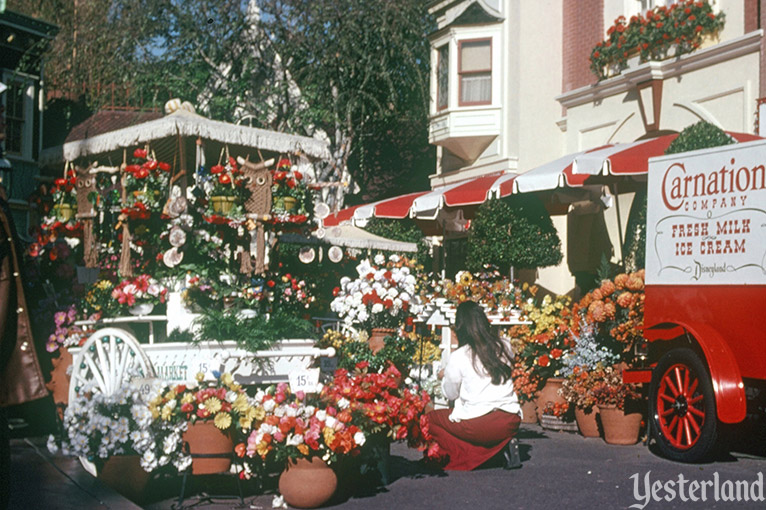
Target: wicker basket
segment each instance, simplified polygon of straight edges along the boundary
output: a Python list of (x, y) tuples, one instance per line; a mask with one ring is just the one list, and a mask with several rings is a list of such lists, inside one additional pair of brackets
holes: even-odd
[(565, 421), (560, 417), (543, 414), (540, 419), (540, 423), (543, 429), (574, 432), (578, 432), (578, 428), (576, 422), (572, 421)]

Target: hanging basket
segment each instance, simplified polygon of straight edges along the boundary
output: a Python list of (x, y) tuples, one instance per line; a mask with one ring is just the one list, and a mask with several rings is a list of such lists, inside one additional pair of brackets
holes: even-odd
[(236, 197), (226, 196), (214, 196), (210, 198), (213, 211), (216, 214), (226, 215), (230, 213), (234, 206), (236, 202)]
[(58, 220), (63, 223), (66, 223), (72, 219), (77, 209), (69, 204), (57, 204), (53, 206), (53, 213)]

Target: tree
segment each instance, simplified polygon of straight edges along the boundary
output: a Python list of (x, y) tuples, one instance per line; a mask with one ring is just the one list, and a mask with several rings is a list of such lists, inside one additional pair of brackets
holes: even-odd
[(470, 271), (479, 271), (486, 265), (497, 266), (501, 272), (506, 273), (513, 267), (520, 269), (545, 267), (559, 264), (562, 259), (561, 242), (548, 214), (539, 198), (532, 194), (523, 194), (502, 200), (494, 199), (486, 201), (479, 209), (469, 231), (467, 266)]

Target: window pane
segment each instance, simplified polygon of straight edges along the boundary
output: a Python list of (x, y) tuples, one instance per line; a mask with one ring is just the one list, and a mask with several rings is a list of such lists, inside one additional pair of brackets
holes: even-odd
[(437, 82), (437, 104), (438, 108), (444, 108), (448, 106), (449, 82), (449, 48), (447, 44), (438, 49)]
[(482, 41), (465, 42), (461, 43), (461, 72), (482, 71), (486, 71), (491, 69), (490, 39)]
[(22, 153), (22, 139), (24, 120), (24, 87), (22, 83), (16, 82), (12, 82), (6, 92), (6, 110), (5, 114), (6, 120), (6, 131), (5, 150), (9, 153)]
[(461, 76), (461, 103), (491, 102), (491, 73), (474, 73), (476, 74), (465, 75)]

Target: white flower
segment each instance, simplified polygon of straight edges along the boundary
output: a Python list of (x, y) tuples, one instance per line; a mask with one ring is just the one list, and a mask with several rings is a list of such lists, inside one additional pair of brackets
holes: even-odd
[(354, 434), (353, 438), (355, 443), (360, 446), (364, 445), (366, 438), (363, 432), (359, 431)]
[(292, 435), (292, 434), (286, 438), (286, 444), (289, 446), (297, 446), (303, 443), (304, 439), (303, 435), (299, 434)]
[(382, 303), (376, 303), (372, 306), (372, 310), (371, 310), (373, 314), (377, 314), (383, 312), (384, 308), (384, 307)]
[(386, 260), (384, 255), (379, 253), (379, 254), (376, 255), (374, 259), (375, 264), (380, 265), (381, 265), (385, 264)]
[(325, 421), (325, 425), (328, 427), (332, 428), (336, 425), (337, 421), (333, 416), (327, 416)]
[(271, 399), (264, 402), (263, 405), (264, 410), (268, 413), (268, 412), (272, 412), (276, 406), (276, 402), (272, 399)]
[(339, 409), (343, 409), (347, 408), (350, 404), (350, 401), (345, 398), (341, 398), (337, 403)]
[(325, 421), (327, 416), (326, 411), (324, 410), (320, 410), (316, 412), (316, 418), (320, 421)]

